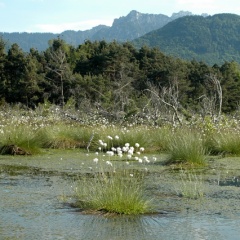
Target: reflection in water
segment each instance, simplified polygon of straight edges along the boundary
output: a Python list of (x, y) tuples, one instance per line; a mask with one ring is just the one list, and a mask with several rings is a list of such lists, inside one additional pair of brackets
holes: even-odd
[(97, 216), (91, 217), (87, 220), (86, 220), (82, 226), (83, 230), (83, 234), (81, 239), (95, 239), (118, 240), (128, 239), (135, 240), (147, 240), (174, 239), (196, 240), (207, 239), (212, 240), (239, 239), (240, 232), (239, 228), (240, 221), (237, 223), (226, 219), (222, 219), (217, 216), (188, 217), (168, 216), (161, 216), (145, 216), (132, 218), (126, 217), (106, 218)]
[(41, 239), (46, 240), (69, 239), (73, 240), (77, 239), (90, 240), (149, 240), (174, 239), (194, 240), (207, 239), (212, 240), (239, 239), (240, 233), (240, 218), (224, 218), (219, 215), (203, 215), (197, 214), (178, 213), (151, 215), (146, 215), (135, 217), (123, 216), (107, 217), (100, 215), (84, 215), (68, 207), (64, 207), (57, 201), (57, 197), (66, 189), (66, 182), (59, 177), (55, 177), (47, 178), (43, 176), (34, 177), (20, 176), (14, 178), (4, 175), (0, 180), (0, 239), (18, 239), (23, 240)]
[(107, 218), (103, 216), (93, 216), (87, 221), (83, 224), (84, 232), (83, 239), (114, 239), (118, 240), (123, 239), (157, 239), (151, 237), (152, 233), (149, 230), (149, 225), (151, 221), (146, 221), (140, 217), (133, 217), (119, 216)]

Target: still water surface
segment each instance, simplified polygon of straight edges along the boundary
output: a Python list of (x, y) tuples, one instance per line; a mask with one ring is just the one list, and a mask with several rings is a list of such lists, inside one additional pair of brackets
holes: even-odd
[(227, 239), (236, 240), (240, 240), (240, 219), (239, 214), (227, 217), (220, 214), (216, 214), (186, 213), (176, 212), (152, 215), (147, 215), (135, 217), (118, 216), (116, 217), (107, 217), (100, 215), (85, 215), (74, 209), (63, 204), (58, 198), (63, 194), (69, 194), (71, 190), (71, 182), (61, 176), (36, 175), (38, 176), (20, 175), (11, 176), (3, 172), (0, 176), (0, 240), (11, 239), (27, 240), (38, 239), (48, 240), (66, 239), (73, 240), (77, 239), (90, 240), (147, 240), (169, 239), (200, 240), (200, 239), (219, 240)]

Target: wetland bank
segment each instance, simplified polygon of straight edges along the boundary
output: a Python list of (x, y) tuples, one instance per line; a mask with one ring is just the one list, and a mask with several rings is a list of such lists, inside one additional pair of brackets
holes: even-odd
[[(195, 118), (193, 122), (178, 126), (166, 125), (158, 126), (134, 124), (116, 124), (104, 121), (104, 122), (81, 123), (65, 117), (58, 109), (50, 110), (46, 116), (42, 113), (18, 111), (1, 112), (1, 146), (15, 145), (30, 154), (22, 155), (8, 155), (2, 150), (0, 157), (0, 190), (1, 194), (0, 203), (0, 235), (2, 239), (238, 239), (240, 222), (240, 206), (239, 183), (240, 179), (239, 136), (239, 120), (232, 118), (222, 118), (221, 122), (215, 123), (208, 119)], [(132, 214), (110, 210), (101, 204), (95, 208), (91, 197), (97, 192), (96, 198), (103, 192), (96, 188), (93, 181), (104, 190), (109, 186), (104, 184), (115, 178), (115, 171), (126, 169), (129, 176), (124, 175), (126, 184), (136, 179), (136, 188), (141, 190), (143, 195), (137, 195), (137, 200), (151, 200), (152, 208)], [(116, 193), (112, 191), (110, 195), (104, 195), (106, 200)], [(76, 188), (80, 189), (76, 195)], [(75, 203), (88, 203), (83, 205)]]

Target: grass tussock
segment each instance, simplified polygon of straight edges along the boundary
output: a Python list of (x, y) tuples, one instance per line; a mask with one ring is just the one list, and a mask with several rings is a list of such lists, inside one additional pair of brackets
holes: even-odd
[(215, 154), (234, 155), (239, 156), (240, 154), (240, 136), (238, 132), (228, 131), (226, 132), (221, 132), (214, 135), (212, 137), (209, 141), (208, 143), (210, 143), (207, 145), (211, 146), (211, 152)]
[(107, 174), (103, 172), (95, 174), (93, 178), (90, 178), (79, 180), (75, 189), (75, 196), (77, 200), (76, 206), (83, 209), (90, 211), (99, 211), (109, 213), (122, 214), (133, 215), (140, 214), (149, 213), (154, 211), (151, 199), (146, 198), (144, 191), (144, 180), (142, 175), (136, 173), (132, 174), (130, 170), (120, 170), (116, 171), (112, 171), (111, 173)]
[(191, 171), (187, 171), (181, 170), (180, 175), (180, 179), (179, 183), (176, 187), (176, 191), (178, 195), (186, 198), (195, 199), (203, 198), (204, 196), (205, 190), (205, 186), (201, 175), (197, 175), (195, 172)]
[(73, 126), (75, 125), (69, 126), (65, 124), (58, 124), (54, 126), (48, 126), (39, 130), (37, 136), (38, 138), (42, 139), (42, 146), (45, 148), (63, 149), (78, 148), (86, 148), (88, 142), (90, 138), (92, 131), (91, 129), (85, 127)]
[[(181, 126), (168, 123), (158, 126), (151, 124), (140, 124), (126, 121), (119, 124), (115, 122), (111, 122), (104, 118), (100, 119), (96, 116), (91, 116), (88, 120), (79, 113), (71, 109), (72, 114), (62, 114), (69, 109), (62, 110), (57, 106), (45, 103), (34, 110), (20, 108), (20, 106), (10, 107), (4, 107), (0, 112), (0, 118), (1, 122), (0, 129), (0, 148), (11, 145), (18, 147), (31, 154), (38, 153), (44, 148), (66, 149), (73, 148), (82, 148), (89, 151), (99, 151), (99, 139), (108, 145), (101, 147), (101, 151), (110, 151), (114, 148), (125, 145), (127, 143), (139, 151), (140, 147), (144, 146), (144, 153), (168, 152), (170, 157), (169, 162), (176, 163), (184, 163), (205, 164), (205, 156), (208, 154), (220, 154), (223, 156), (230, 154), (240, 156), (240, 134), (239, 119), (224, 117), (221, 118), (221, 122), (215, 122), (211, 118), (195, 116), (188, 121), (183, 121)], [(75, 114), (78, 117), (74, 118)]]
[(169, 141), (168, 145), (169, 159), (169, 163), (188, 163), (198, 165), (203, 165), (207, 162), (205, 162), (206, 149), (202, 140), (201, 135), (195, 132), (187, 131), (185, 132), (181, 131), (173, 135)]
[(170, 140), (173, 136), (173, 131), (171, 127), (167, 126), (163, 126), (163, 127), (156, 129), (151, 129), (150, 134), (151, 138), (150, 136), (152, 146), (156, 146), (154, 148), (158, 151), (162, 152), (166, 152), (168, 149), (169, 144)]
[(1, 147), (5, 146), (14, 145), (20, 148), (24, 151), (28, 152), (32, 154), (38, 153), (41, 151), (42, 143), (41, 138), (37, 138), (37, 132), (32, 129), (31, 127), (25, 126), (15, 126), (7, 125), (2, 131), (0, 134), (1, 139), (0, 141), (0, 145)]

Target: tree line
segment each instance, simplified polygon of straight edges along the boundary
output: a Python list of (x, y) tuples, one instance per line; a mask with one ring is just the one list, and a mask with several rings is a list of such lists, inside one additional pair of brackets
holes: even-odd
[(240, 65), (236, 62), (226, 62), (220, 66), (216, 64), (212, 66), (194, 60), (188, 61), (166, 55), (156, 48), (144, 46), (138, 49), (128, 42), (123, 43), (100, 41), (87, 41), (76, 47), (68, 44), (60, 38), (50, 40), (47, 50), (40, 52), (33, 48), (26, 54), (17, 44), (13, 44), (6, 52), (5, 43), (1, 38), (0, 45), (0, 94), (1, 104), (6, 103), (14, 104), (21, 103), (28, 107), (33, 108), (46, 101), (62, 106), (71, 101), (76, 109), (98, 110), (114, 117), (122, 117), (126, 118), (144, 113), (159, 116), (165, 113), (170, 113), (177, 118), (179, 114), (187, 118), (196, 112), (204, 115), (211, 114), (216, 114), (220, 111), (224, 113), (232, 113), (238, 110), (240, 99)]

